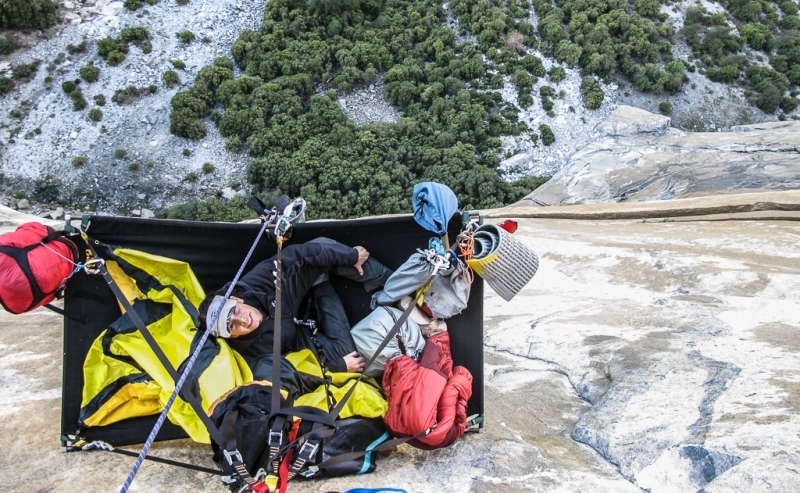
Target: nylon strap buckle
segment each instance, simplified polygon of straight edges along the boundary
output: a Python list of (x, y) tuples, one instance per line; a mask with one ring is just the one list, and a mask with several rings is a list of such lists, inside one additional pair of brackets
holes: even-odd
[(277, 436), (277, 442), (275, 445), (279, 447), (282, 445), (283, 432), (282, 431), (278, 431), (270, 430), (268, 440), (268, 445), (272, 447), (273, 445), (273, 438)]
[(232, 453), (227, 450), (223, 450), (223, 454), (228, 464), (235, 467), (234, 463), (243, 464), (243, 458), (238, 450), (234, 450)]
[[(313, 440), (313, 445), (311, 440), (307, 440), (301, 447), (298, 453), (298, 458), (312, 457), (316, 452), (319, 446), (319, 442), (317, 440)], [(306, 455), (307, 447), (310, 447), (310, 450)]]
[(308, 440), (301, 446), (296, 459), (293, 463), (289, 471), (288, 477), (291, 479), (298, 474), (305, 464), (314, 456), (318, 449), (319, 445), (319, 441), (315, 440)]

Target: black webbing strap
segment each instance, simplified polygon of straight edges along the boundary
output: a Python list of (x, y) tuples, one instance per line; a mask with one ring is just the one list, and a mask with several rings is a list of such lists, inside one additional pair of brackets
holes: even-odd
[(88, 319), (79, 317), (72, 315), (67, 315), (65, 310), (56, 306), (52, 304), (45, 304), (41, 306), (58, 314), (76, 321), (82, 323), (86, 323)]
[[(226, 473), (217, 469), (213, 469), (182, 462), (155, 456), (148, 454), (145, 460), (148, 460), (174, 466), (220, 476), (226, 475)], [(124, 455), (134, 457), (138, 457), (138, 452), (136, 452), (114, 448), (108, 451)]]
[(277, 257), (275, 282), (276, 290), (275, 300), (273, 340), (273, 352), (272, 385), (270, 415), (271, 426), (267, 442), (270, 453), (270, 459), (269, 463), (272, 467), (272, 474), (278, 475), (280, 452), (284, 439), (284, 427), (286, 420), (277, 418), (276, 411), (280, 409), (280, 402), (281, 380), (280, 367), (282, 343), (281, 331), (282, 283), (282, 251), (283, 237), (277, 237)]
[(247, 470), (242, 457), (236, 446), (237, 443), (241, 443), (243, 439), (241, 425), (238, 421), (238, 409), (233, 409), (224, 415), (222, 426), (228, 439), (226, 440), (225, 445), (221, 447), (225, 459), (234, 470), (236, 474), (240, 477), (251, 487), (258, 483), (249, 473)]
[[(105, 264), (101, 263), (98, 270), (134, 324), (142, 335), (174, 382), (178, 382), (179, 376), (169, 360), (146, 326), (106, 269)], [(188, 402), (206, 427), (211, 437), (221, 449), (226, 450), (227, 443), (223, 435), (203, 409), (197, 397), (188, 390), (183, 390), (179, 393), (183, 399)], [(98, 240), (87, 240), (86, 243), (94, 258), (99, 258), (91, 243), (93, 241), (99, 244)]]
[(416, 435), (409, 437), (398, 438), (386, 441), (375, 447), (369, 450), (351, 452), (342, 454), (332, 457), (316, 466), (317, 468), (322, 469), (335, 466), (361, 457), (369, 453), (383, 451), (403, 444), (411, 440), (420, 438), (425, 436), (432, 430), (426, 429)]
[[(116, 448), (106, 442), (100, 441), (94, 441), (86, 443), (73, 443), (61, 450), (66, 451), (106, 451), (128, 456), (133, 457), (137, 457), (139, 453), (123, 449)], [(170, 459), (149, 455), (145, 459), (152, 461), (174, 466), (215, 475), (226, 475), (226, 473), (217, 469), (208, 468)], [(62, 436), (62, 440), (66, 437)]]
[(41, 306), (63, 316), (67, 316), (65, 310), (55, 306), (51, 304), (46, 304)]

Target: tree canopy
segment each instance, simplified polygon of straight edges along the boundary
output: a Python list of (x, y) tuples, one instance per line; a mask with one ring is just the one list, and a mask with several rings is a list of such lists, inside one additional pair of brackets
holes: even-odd
[[(516, 16), (484, 2), (457, 0), (450, 7), (468, 16), (467, 28), (485, 35), (481, 44), (456, 44), (454, 30), (442, 26), (445, 15), (440, 3), (432, 1), (366, 2), (270, 0), (259, 32), (245, 30), (231, 48), (232, 59), (244, 74), (234, 79), (231, 61), (223, 58), (200, 70), (191, 89), (176, 94), (172, 101), (171, 132), (196, 140), (206, 135), (205, 119), (216, 106), (222, 117), (214, 117), (222, 135), (229, 139), (227, 149), (246, 148), (252, 158), (246, 175), (257, 191), (305, 197), (311, 217), (343, 218), (410, 211), (411, 188), (420, 181), (438, 181), (454, 190), (463, 208), (490, 208), (513, 202), (531, 191), (524, 185), (505, 183), (498, 170), (499, 136), (530, 131), (517, 120), (517, 109), (503, 103), (500, 94), (487, 89), (482, 79), (489, 71), (514, 74), (523, 90), (545, 73), (541, 60), (510, 50), (503, 39), (513, 32), (533, 30), (519, 19), (528, 16), (527, 3), (517, 3)], [(403, 113), (397, 123), (375, 123), (358, 128), (348, 120), (337, 103), (337, 92), (315, 93), (326, 86), (343, 91), (374, 81), (383, 72), (386, 98)]]

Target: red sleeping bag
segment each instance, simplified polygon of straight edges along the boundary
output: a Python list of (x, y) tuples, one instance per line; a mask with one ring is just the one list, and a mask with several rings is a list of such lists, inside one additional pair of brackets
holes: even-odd
[(415, 447), (427, 450), (450, 446), (465, 432), (467, 402), (472, 394), (472, 376), (466, 368), (459, 366), (453, 368), (448, 332), (443, 332), (427, 339), (419, 363), (408, 356), (400, 356), (389, 361), (385, 369), (383, 384), (389, 408), (384, 420), (387, 428), (395, 437), (407, 437), (414, 436), (425, 430), (430, 430), (427, 435), (407, 442)]
[(74, 243), (60, 232), (40, 223), (33, 222), (21, 225), (13, 232), (0, 236), (0, 303), (7, 311), (17, 314), (32, 310), (53, 300), (60, 288), (64, 286), (74, 270), (78, 257), (78, 250)]

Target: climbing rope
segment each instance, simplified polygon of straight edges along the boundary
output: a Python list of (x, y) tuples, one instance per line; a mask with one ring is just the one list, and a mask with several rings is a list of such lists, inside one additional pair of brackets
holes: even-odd
[(475, 275), (470, 262), (473, 258), (474, 238), (472, 231), (464, 231), (457, 237), (457, 245), (458, 245), (460, 254), (469, 272), (469, 276), (470, 284), (474, 281)]
[[(206, 325), (206, 329), (188, 361), (184, 370), (180, 376), (171, 395), (165, 405), (155, 424), (153, 429), (144, 444), (133, 466), (120, 490), (120, 493), (127, 493), (127, 492), (147, 455), (174, 402), (189, 374), (210, 333), (210, 328), (214, 326), (221, 310), (224, 304), (221, 304), (212, 314), (210, 319)], [(258, 234), (234, 278), (227, 290), (224, 297), (227, 300), (243, 271), (262, 236), (268, 224), (265, 220)]]

